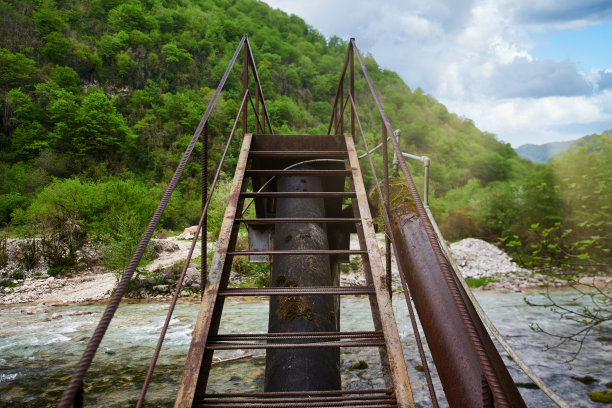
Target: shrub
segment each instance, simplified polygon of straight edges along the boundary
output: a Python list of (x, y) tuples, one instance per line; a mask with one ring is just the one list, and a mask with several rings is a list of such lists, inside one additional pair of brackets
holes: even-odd
[(18, 269), (16, 270), (14, 270), (11, 274), (11, 278), (17, 280), (23, 279), (24, 277), (24, 273), (22, 270)]
[(470, 288), (476, 288), (485, 286), (489, 283), (492, 282), (496, 282), (496, 280), (490, 277), (481, 277), (479, 278), (465, 278), (465, 281)]
[(22, 242), (18, 245), (19, 249), (16, 258), (17, 262), (20, 266), (28, 271), (36, 267), (39, 263), (40, 256), (37, 241), (34, 239), (30, 239)]
[(3, 268), (7, 266), (8, 262), (7, 237), (0, 237), (0, 268)]
[(45, 235), (41, 241), (41, 249), (43, 258), (49, 267), (53, 268), (58, 267), (69, 269), (77, 265), (77, 256), (76, 252), (85, 244), (86, 238), (81, 228), (70, 220), (64, 221), (51, 217), (46, 220)]
[[(121, 273), (125, 270), (137, 247), (144, 229), (141, 222), (135, 214), (135, 212), (128, 212), (116, 215), (108, 220), (115, 226), (105, 239), (105, 246), (102, 252), (102, 262), (105, 267), (117, 273)], [(148, 247), (141, 259), (140, 265), (148, 263), (152, 258), (151, 252)]]
[(52, 277), (60, 276), (64, 274), (65, 272), (64, 268), (60, 266), (50, 268), (47, 272), (47, 274)]

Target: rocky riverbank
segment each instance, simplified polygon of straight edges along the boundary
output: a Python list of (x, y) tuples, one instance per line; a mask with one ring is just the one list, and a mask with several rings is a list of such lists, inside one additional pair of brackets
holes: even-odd
[[(31, 302), (48, 304), (93, 301), (107, 298), (112, 294), (119, 277), (100, 266), (85, 266), (84, 270), (69, 276), (48, 276), (45, 264), (40, 264), (25, 276), (15, 273), (15, 264), (10, 264), (0, 272), (0, 282), (2, 286), (0, 297), (0, 304), (22, 303)], [(484, 241), (470, 238), (451, 244), (452, 257), (465, 278), (469, 278), (481, 290), (492, 290), (504, 292), (519, 292), (530, 288), (547, 286), (552, 287), (566, 286), (569, 282), (521, 268), (511, 261), (510, 257), (500, 249)], [(176, 286), (176, 282), (191, 244), (188, 233), (174, 238), (154, 240), (155, 258), (147, 267), (135, 274), (130, 285), (128, 296), (140, 298), (170, 297)], [(365, 279), (360, 261), (357, 257), (342, 267), (341, 285), (365, 285)], [(200, 265), (192, 264), (186, 272), (182, 296), (194, 296), (198, 293), (200, 285)], [(604, 284), (612, 282), (612, 278), (605, 277), (583, 278), (579, 283), (588, 284)], [(244, 285), (244, 273), (232, 272), (231, 285)], [(395, 262), (393, 262), (393, 288), (401, 290), (401, 283)], [(90, 263), (96, 263), (95, 251), (90, 248), (85, 251), (83, 257)], [(379, 243), (384, 255), (384, 236), (379, 233)], [(19, 242), (11, 242), (11, 251), (19, 250)], [(196, 245), (194, 257), (200, 257), (200, 246)], [(351, 248), (357, 248), (356, 236), (351, 241)], [(214, 252), (214, 244), (209, 244), (208, 251)]]

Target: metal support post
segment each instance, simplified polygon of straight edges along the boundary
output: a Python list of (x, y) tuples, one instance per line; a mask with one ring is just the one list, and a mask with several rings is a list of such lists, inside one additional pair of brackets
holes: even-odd
[[(397, 155), (397, 151), (396, 153), (394, 149), (393, 158), (393, 163), (392, 161), (393, 170), (393, 176), (397, 178), (398, 174), (399, 159)], [(397, 141), (398, 145), (400, 145), (400, 139), (401, 133), (400, 129), (396, 129), (393, 133)]]
[[(208, 196), (208, 179), (207, 175), (208, 159), (208, 122), (207, 120), (203, 128), (202, 137), (201, 172), (201, 187), (202, 213), (207, 209), (205, 207)], [(206, 283), (208, 279), (207, 268), (207, 215), (204, 213), (201, 231), (201, 283), (200, 287), (201, 291), (201, 296), (203, 296)]]
[[(386, 126), (382, 125), (382, 147), (383, 169), (383, 197), (384, 199), (382, 205), (384, 213), (385, 212), (389, 211), (389, 185), (388, 162), (388, 154), (387, 133)], [(390, 231), (385, 231), (385, 266), (387, 287), (392, 301), (392, 279), (391, 256), (391, 249), (389, 237)]]

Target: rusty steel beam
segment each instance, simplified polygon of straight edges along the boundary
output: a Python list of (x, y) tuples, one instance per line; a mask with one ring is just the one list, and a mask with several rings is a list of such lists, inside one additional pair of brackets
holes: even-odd
[(231, 288), (219, 291), (218, 296), (273, 296), (290, 295), (294, 296), (309, 295), (372, 295), (376, 293), (373, 287), (365, 286), (322, 286), (312, 287), (278, 287), (256, 288)]
[(319, 192), (303, 192), (247, 192), (240, 194), (244, 198), (348, 198), (355, 197), (355, 194), (351, 192), (327, 192), (323, 191)]
[(255, 175), (266, 176), (300, 176), (304, 175), (325, 176), (346, 176), (350, 175), (350, 172), (345, 170), (248, 170), (247, 175), (251, 176)]
[(346, 151), (328, 151), (306, 150), (293, 151), (283, 150), (278, 150), (274, 151), (251, 151), (251, 157), (280, 158), (335, 158), (342, 159), (346, 157)]
[(244, 223), (255, 225), (262, 224), (294, 223), (314, 223), (312, 222), (329, 224), (336, 223), (351, 223), (360, 222), (360, 218), (238, 218), (234, 221)]
[(217, 328), (212, 327), (214, 310), (223, 308), (214, 308), (217, 303), (217, 294), (222, 285), (224, 272), (230, 273), (227, 264), (231, 265), (231, 255), (229, 260), (227, 252), (231, 244), (232, 237), (237, 231), (236, 225), (233, 221), (240, 206), (240, 193), (243, 186), (243, 181), (248, 159), (248, 154), (252, 138), (252, 134), (246, 134), (244, 138), (224, 218), (219, 237), (217, 249), (213, 257), (210, 268), (209, 283), (207, 283), (194, 330), (190, 347), (187, 356), (175, 403), (175, 408), (186, 408), (191, 406), (196, 390), (199, 374), (203, 361), (207, 338), (210, 332), (215, 333)]
[(382, 324), (382, 329), (385, 334), (386, 346), (392, 378), (396, 392), (398, 407), (402, 408), (415, 406), (410, 383), (393, 310), (391, 303), (391, 299), (387, 290), (386, 277), (375, 233), (374, 226), (367, 198), (367, 194), (363, 181), (356, 150), (352, 135), (345, 135), (345, 139), (349, 158), (349, 165), (353, 175), (353, 180), (359, 213), (361, 217), (365, 242), (369, 255), (370, 266), (374, 285), (376, 289), (376, 297)]

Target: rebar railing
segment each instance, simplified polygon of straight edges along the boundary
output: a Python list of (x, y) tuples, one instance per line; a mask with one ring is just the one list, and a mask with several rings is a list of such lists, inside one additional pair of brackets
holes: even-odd
[[(415, 206), (417, 214), (422, 224), (439, 266), (477, 357), (480, 366), (498, 406), (503, 407), (509, 406), (508, 401), (480, 339), (477, 330), (462, 296), (459, 286), (439, 244), (434, 230), (401, 151), (381, 102), (375, 90), (367, 69), (353, 37), (350, 41), (335, 97), (332, 114), (328, 128), (328, 134), (333, 129), (336, 134), (342, 134), (344, 130), (344, 113), (346, 104), (350, 102), (350, 119), (352, 136), (356, 137), (354, 122), (359, 120), (354, 99), (354, 56), (357, 57), (362, 72), (379, 113), (382, 122), (383, 180), (383, 192), (381, 190), (373, 163), (368, 154), (376, 189), (380, 200), (385, 227), (388, 232), (385, 238), (385, 243), (387, 258), (387, 274), (390, 286), (390, 247), (394, 246), (395, 254), (398, 254), (396, 242), (391, 232), (389, 197), (389, 188), (387, 135), (391, 136), (390, 140), (398, 160), (400, 168)], [(419, 346), (419, 352), (425, 370), (432, 401), (435, 401), (435, 393), (432, 385), (423, 350)], [(412, 310), (408, 289), (403, 277), (400, 272), (413, 327), (416, 328), (414, 314)], [(350, 65), (349, 88), (346, 99), (344, 97), (344, 85), (347, 69)], [(361, 126), (360, 131), (366, 152), (368, 151), (365, 135)], [(401, 260), (396, 256), (398, 267), (402, 270)], [(418, 331), (414, 329), (416, 338), (418, 338)]]
[[(509, 407), (509, 402), (496, 375), (462, 297), (458, 282), (464, 283), (452, 267), (439, 240), (442, 240), (430, 210), (428, 201), (429, 189), (429, 175), (430, 159), (426, 156), (418, 156), (402, 152), (399, 146), (398, 135), (393, 132), (389, 121), (379, 99), (360, 53), (352, 37), (349, 44), (333, 106), (332, 114), (328, 128), (328, 133), (342, 134), (344, 130), (344, 115), (346, 106), (350, 102), (350, 121), (351, 133), (356, 139), (355, 125), (356, 121), (366, 153), (360, 157), (368, 157), (376, 191), (380, 201), (385, 227), (388, 232), (385, 237), (388, 282), (390, 286), (390, 246), (394, 247), (394, 254), (398, 253), (396, 243), (391, 231), (389, 199), (389, 183), (387, 142), (390, 141), (394, 152), (393, 163), (394, 172), (401, 170), (420, 219), (453, 299), (477, 356), (478, 362), (494, 397), (496, 406)], [(354, 85), (355, 76), (353, 59), (356, 54), (363, 74), (380, 115), (382, 123), (381, 143), (370, 151), (359, 118), (355, 102)], [(437, 406), (435, 393), (419, 335), (408, 289), (403, 274), (399, 273), (403, 288), (415, 337), (433, 404)], [(406, 158), (422, 161), (425, 169), (424, 193), (422, 202), (405, 161)], [(382, 189), (371, 157), (371, 153), (382, 146), (383, 166), (383, 185)], [(561, 407), (567, 405), (546, 387), (542, 387), (546, 394)], [(349, 89), (344, 99), (344, 83), (348, 66), (349, 68)], [(536, 376), (523, 364), (518, 363), (530, 377)], [(401, 259), (396, 255), (397, 267), (402, 270)], [(499, 335), (498, 339), (505, 348), (505, 343)], [(483, 319), (490, 324), (485, 314)], [(481, 316), (485, 313), (480, 309)]]
[[(239, 120), (242, 113), (242, 133), (246, 135), (248, 127), (247, 96), (255, 115), (254, 133), (264, 132), (267, 126), (270, 133), (274, 133), (272, 128), (248, 38), (245, 34), (241, 39), (231, 60), (199, 124), (176, 169), (174, 174), (155, 211), (102, 316), (72, 376), (61, 397), (58, 408), (81, 407), (83, 403), (83, 382), (94, 357), (134, 273), (145, 251), (198, 140), (202, 136), (202, 213), (191, 246), (188, 257), (184, 265), (156, 348), (144, 382), (137, 406), (142, 405), (154, 367), (160, 352), (164, 337), (181, 289), (183, 280), (202, 228), (205, 224), (208, 207)], [(207, 130), (209, 117), (236, 61), (241, 50), (243, 50), (243, 69), (242, 76), (243, 96), (241, 104), (209, 192), (207, 192), (208, 134)], [(202, 235), (202, 289), (206, 281), (206, 231)], [(249, 84), (249, 69), (254, 79), (255, 99), (253, 104), (251, 93), (248, 88)]]

